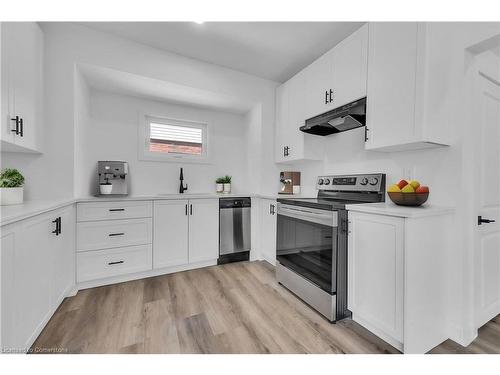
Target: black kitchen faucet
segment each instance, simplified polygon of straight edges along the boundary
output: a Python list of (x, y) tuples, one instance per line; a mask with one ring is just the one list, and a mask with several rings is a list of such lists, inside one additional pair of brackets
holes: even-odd
[(183, 183), (184, 179), (183, 174), (183, 168), (180, 168), (180, 182), (179, 193), (182, 194), (187, 190), (188, 190), (188, 185)]

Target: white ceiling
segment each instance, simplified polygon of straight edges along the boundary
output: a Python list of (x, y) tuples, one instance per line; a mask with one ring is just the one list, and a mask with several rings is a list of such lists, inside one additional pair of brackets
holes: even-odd
[(123, 95), (128, 95), (143, 98), (169, 102), (217, 110), (239, 114), (247, 113), (254, 105), (247, 100), (243, 100), (236, 97), (219, 94), (170, 82), (163, 81), (103, 67), (85, 64), (79, 64), (78, 67), (89, 87), (98, 90)]
[(157, 48), (261, 77), (279, 82), (284, 82), (360, 27), (364, 22), (210, 22), (199, 24), (192, 22), (86, 22), (81, 24), (94, 29), (106, 32)]

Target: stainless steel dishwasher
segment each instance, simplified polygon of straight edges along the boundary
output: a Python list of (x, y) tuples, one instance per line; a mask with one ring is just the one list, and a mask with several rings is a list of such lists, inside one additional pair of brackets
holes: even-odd
[(249, 260), (249, 254), (251, 247), (251, 198), (221, 198), (219, 206), (220, 210), (219, 221), (219, 255), (218, 264), (240, 261)]

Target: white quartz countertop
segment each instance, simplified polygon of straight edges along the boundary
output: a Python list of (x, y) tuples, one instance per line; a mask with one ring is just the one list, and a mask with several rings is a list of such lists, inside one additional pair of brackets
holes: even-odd
[(208, 193), (193, 193), (177, 194), (138, 195), (116, 196), (98, 196), (100, 197), (91, 196), (76, 198), (71, 198), (55, 200), (29, 200), (20, 205), (0, 206), (0, 226), (6, 225), (37, 215), (67, 206), (75, 203), (86, 202), (123, 201), (152, 200), (196, 199), (219, 198), (237, 198), (248, 197), (255, 198), (276, 199), (281, 197), (303, 198), (307, 196), (297, 195), (264, 194), (246, 193), (232, 193), (228, 194)]
[(346, 205), (346, 209), (350, 211), (357, 212), (368, 213), (408, 218), (418, 218), (430, 216), (453, 214), (456, 210), (452, 207), (438, 206), (425, 204), (419, 207), (399, 206), (391, 202), (384, 202), (382, 203), (377, 203), (355, 204)]
[(0, 206), (0, 225), (2, 226), (40, 214), (61, 208), (72, 204), (77, 201), (73, 198), (67, 198), (69, 199), (53, 200), (36, 200), (26, 201), (22, 204), (16, 205)]

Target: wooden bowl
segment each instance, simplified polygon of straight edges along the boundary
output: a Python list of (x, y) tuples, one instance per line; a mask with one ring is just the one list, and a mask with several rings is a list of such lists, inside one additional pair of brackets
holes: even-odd
[(390, 198), (396, 205), (407, 206), (419, 206), (425, 203), (428, 199), (429, 193), (414, 193), (392, 192), (387, 192)]

